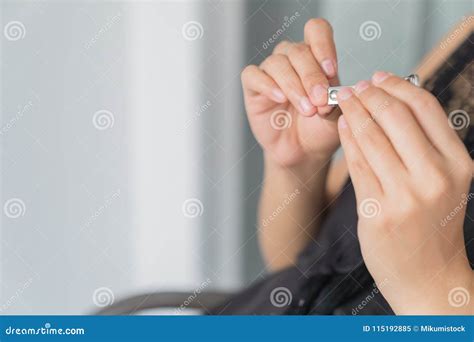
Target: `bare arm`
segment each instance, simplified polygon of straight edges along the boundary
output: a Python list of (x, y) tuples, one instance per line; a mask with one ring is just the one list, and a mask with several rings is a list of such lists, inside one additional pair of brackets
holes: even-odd
[(326, 200), (325, 191), (327, 175), (331, 158), (339, 143), (336, 124), (339, 111), (327, 105), (327, 86), (338, 84), (336, 52), (331, 25), (323, 19), (311, 19), (305, 26), (305, 41), (301, 43), (283, 42), (277, 45), (272, 54), (259, 66), (250, 65), (242, 72), (242, 79), (246, 109), (252, 131), (263, 149), (265, 157), (265, 176), (259, 210), (259, 239), (264, 258), (269, 269), (278, 270), (294, 263), (298, 254), (306, 243), (316, 234)]
[(259, 216), (259, 234), (261, 249), (268, 268), (272, 270), (277, 270), (294, 263), (298, 254), (304, 247), (310, 239), (315, 237), (317, 229), (320, 223), (326, 201), (325, 194), (325, 187), (329, 164), (325, 159), (310, 165), (306, 165), (297, 170), (292, 170), (276, 165), (268, 159), (265, 163), (265, 179), (260, 201)]

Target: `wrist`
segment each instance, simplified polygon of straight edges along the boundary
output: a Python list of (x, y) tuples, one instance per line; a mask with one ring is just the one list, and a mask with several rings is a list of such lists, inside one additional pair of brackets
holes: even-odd
[(310, 190), (319, 186), (323, 183), (324, 184), (326, 179), (331, 160), (331, 157), (322, 157), (308, 158), (297, 164), (289, 166), (283, 166), (274, 161), (266, 155), (264, 157), (264, 162), (265, 178), (276, 178), (286, 183), (292, 184), (296, 186), (302, 186)]

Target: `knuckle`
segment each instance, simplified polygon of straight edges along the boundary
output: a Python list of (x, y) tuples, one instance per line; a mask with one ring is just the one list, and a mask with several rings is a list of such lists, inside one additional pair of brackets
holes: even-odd
[(245, 66), (241, 72), (241, 81), (244, 82), (248, 79), (255, 70), (255, 68), (258, 68), (254, 65), (247, 65), (246, 68)]
[(455, 167), (455, 177), (463, 184), (472, 180), (473, 170), (474, 164), (472, 160), (469, 155), (470, 154), (465, 153), (465, 155), (458, 163)]
[(419, 106), (428, 112), (439, 108), (439, 103), (436, 97), (429, 92), (423, 89), (418, 89), (418, 91), (415, 95), (414, 100), (418, 105)]
[(305, 35), (306, 35), (315, 30), (324, 30), (330, 32), (332, 32), (332, 27), (330, 23), (325, 19), (323, 18), (313, 18), (308, 21), (305, 25), (304, 30)]
[(377, 132), (372, 129), (364, 129), (366, 130), (362, 130), (356, 134), (356, 132), (353, 132), (353, 136), (359, 141), (361, 145), (370, 146), (381, 146), (381, 145), (379, 140), (380, 136)]
[(262, 64), (263, 67), (272, 69), (275, 68), (281, 67), (287, 64), (288, 64), (288, 59), (286, 56), (279, 54), (273, 54), (266, 58)]
[(399, 201), (397, 201), (396, 212), (398, 213), (394, 216), (398, 216), (402, 222), (406, 217), (410, 216), (418, 211), (419, 207), (419, 203), (414, 195), (411, 191), (407, 189), (402, 189), (404, 190), (400, 190), (400, 194), (398, 197)]
[(366, 173), (367, 167), (366, 163), (365, 162), (362, 158), (357, 157), (353, 157), (350, 161), (352, 171), (357, 174), (361, 174), (362, 175)]
[(441, 198), (445, 196), (452, 186), (453, 185), (448, 178), (446, 178), (444, 171), (437, 167), (426, 167), (426, 175), (428, 176), (427, 183), (430, 186), (425, 187), (423, 191), (423, 196), (425, 200), (432, 201), (437, 201)]
[(294, 44), (286, 40), (282, 40), (284, 41), (279, 42), (275, 47), (273, 51), (275, 52), (273, 53), (283, 53), (287, 52), (289, 48)]
[(290, 56), (299, 57), (300, 57), (305, 54), (310, 53), (310, 48), (308, 45), (304, 44), (293, 44), (289, 47), (289, 51), (288, 52)]
[(313, 85), (322, 83), (324, 84), (328, 84), (327, 79), (325, 75), (318, 71), (310, 71), (303, 75), (302, 78), (303, 83), (306, 84)]

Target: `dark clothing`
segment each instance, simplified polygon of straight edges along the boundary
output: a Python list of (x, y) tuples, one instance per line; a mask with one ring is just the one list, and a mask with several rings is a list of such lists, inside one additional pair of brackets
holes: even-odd
[[(394, 313), (376, 286), (363, 261), (357, 236), (357, 212), (355, 195), (352, 183), (348, 180), (337, 199), (330, 209), (323, 221), (316, 241), (312, 240), (299, 256), (297, 265), (270, 275), (211, 311), (210, 314), (221, 314), (250, 315), (257, 314), (280, 315), (284, 314), (307, 315), (352, 315), (384, 315)], [(462, 109), (471, 114), (472, 110), (473, 61), (474, 43), (474, 35), (472, 35), (425, 84), (425, 88), (437, 96), (447, 113), (453, 110)], [(465, 242), (469, 260), (474, 269), (474, 204), (471, 200), (467, 205), (467, 210), (464, 225)], [(474, 133), (471, 125), (459, 133), (472, 157), (474, 150)], [(472, 182), (470, 192), (474, 191)]]

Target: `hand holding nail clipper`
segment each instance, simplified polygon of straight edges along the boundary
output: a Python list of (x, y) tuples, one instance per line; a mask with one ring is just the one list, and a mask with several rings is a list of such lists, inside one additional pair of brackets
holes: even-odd
[[(284, 249), (286, 258), (295, 259), (305, 242), (297, 238), (306, 234), (292, 234), (287, 226), (294, 224), (304, 227), (311, 225), (317, 230), (317, 222), (312, 218), (324, 209), (328, 166), (335, 151), (341, 143), (351, 180), (355, 190), (358, 210), (358, 236), (364, 260), (370, 273), (377, 283), (385, 282), (389, 284), (381, 289), (383, 295), (397, 314), (473, 314), (473, 305), (456, 308), (447, 304), (445, 299), (449, 289), (448, 280), (474, 293), (474, 276), (467, 259), (462, 228), (466, 206), (450, 222), (448, 228), (440, 229), (440, 223), (458, 204), (470, 189), (472, 161), (463, 144), (448, 124), (446, 115), (436, 98), (420, 87), (416, 76), (412, 75), (404, 79), (385, 72), (376, 72), (370, 81), (360, 81), (353, 87), (339, 87), (336, 50), (331, 25), (323, 19), (312, 19), (306, 24), (303, 43), (281, 42), (259, 66), (250, 65), (241, 73), (246, 110), (252, 131), (263, 149), (265, 158), (265, 181), (260, 207), (261, 215), (270, 214), (279, 201), (274, 198), (274, 193), (289, 193), (304, 183), (304, 188), (289, 210), (293, 219), (289, 222), (283, 220), (271, 231), (279, 233), (278, 241), (283, 241), (281, 245), (275, 243), (275, 236), (266, 243), (265, 235), (261, 236), (262, 249), (268, 264)], [(275, 264), (284, 266), (286, 261), (276, 258)]]

